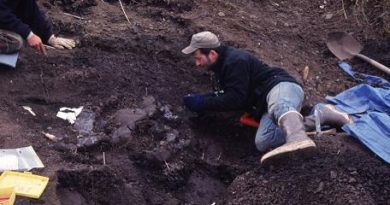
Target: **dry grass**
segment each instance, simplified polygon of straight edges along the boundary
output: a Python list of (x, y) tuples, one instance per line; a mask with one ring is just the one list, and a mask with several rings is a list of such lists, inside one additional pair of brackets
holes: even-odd
[(383, 5), (384, 10), (383, 8), (384, 12), (385, 11), (382, 15), (381, 13), (381, 18), (383, 18), (384, 25), (383, 29), (384, 28), (385, 33), (389, 38), (390, 36), (390, 0), (385, 0), (384, 4)]
[(390, 37), (390, 0), (343, 0), (345, 2), (351, 17), (355, 18), (357, 25), (367, 26), (367, 25), (386, 37)]

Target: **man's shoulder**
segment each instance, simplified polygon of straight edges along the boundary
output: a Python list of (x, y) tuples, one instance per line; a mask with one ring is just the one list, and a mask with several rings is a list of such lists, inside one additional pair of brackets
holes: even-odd
[(253, 56), (247, 52), (243, 50), (237, 48), (229, 47), (227, 48), (226, 57), (227, 63), (230, 64), (240, 62), (245, 62), (253, 58)]

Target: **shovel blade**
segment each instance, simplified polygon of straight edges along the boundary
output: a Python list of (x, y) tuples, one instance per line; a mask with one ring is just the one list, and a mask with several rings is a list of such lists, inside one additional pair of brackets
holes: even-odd
[(344, 32), (333, 32), (328, 34), (327, 42), (327, 46), (332, 53), (338, 58), (341, 60), (349, 59), (354, 57), (355, 55), (360, 53), (360, 52), (363, 48), (363, 46), (350, 35)]

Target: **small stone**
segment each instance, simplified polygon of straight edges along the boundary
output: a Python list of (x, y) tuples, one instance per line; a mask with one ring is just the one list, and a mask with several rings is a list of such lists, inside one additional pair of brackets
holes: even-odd
[(337, 172), (335, 171), (331, 171), (330, 174), (331, 179), (333, 179), (337, 178)]
[(357, 171), (353, 171), (349, 174), (354, 175), (358, 175), (358, 172)]
[(103, 141), (109, 141), (108, 137), (103, 133), (94, 133), (87, 136), (82, 136), (78, 138), (77, 147), (82, 148), (89, 148), (98, 144)]
[(224, 17), (225, 15), (225, 13), (221, 12), (220, 12), (217, 14), (221, 17)]
[(163, 115), (165, 119), (174, 121), (178, 119), (179, 118), (178, 116), (173, 114), (171, 110), (171, 107), (169, 105), (165, 105), (165, 106), (160, 107), (160, 111), (161, 111), (165, 114)]
[(347, 170), (351, 172), (358, 170), (357, 169), (353, 167), (348, 167)]
[(327, 20), (330, 20), (333, 16), (333, 14), (331, 13), (327, 13), (325, 16), (326, 21)]
[(161, 149), (154, 151), (151, 153), (154, 159), (161, 162), (167, 161), (172, 155), (172, 154), (169, 150), (165, 149)]
[(160, 146), (166, 146), (168, 144), (167, 141), (163, 141), (165, 140), (161, 141), (160, 141), (159, 145), (160, 143)]
[(121, 126), (126, 126), (130, 128), (130, 129), (134, 129), (135, 128), (135, 124), (136, 122), (146, 118), (148, 114), (147, 113), (145, 110), (139, 109), (121, 109), (123, 110), (118, 110), (114, 116), (114, 123)]
[(180, 133), (176, 130), (172, 130), (171, 132), (167, 133), (166, 138), (168, 142), (172, 142), (175, 141), (179, 134)]
[(147, 116), (151, 116), (155, 114), (157, 110), (157, 107), (155, 98), (152, 96), (146, 96), (142, 98), (144, 99), (143, 100), (142, 104), (144, 111), (149, 115)]
[(153, 126), (150, 129), (153, 134), (159, 135), (164, 133), (165, 131), (166, 133), (165, 127), (161, 124), (154, 121), (150, 121), (153, 122)]
[(182, 139), (179, 141), (180, 142), (175, 144), (175, 149), (176, 147), (179, 151), (180, 150), (184, 148), (189, 146), (191, 142), (191, 140), (184, 140)]
[(126, 126), (122, 126), (120, 127), (114, 131), (111, 137), (111, 142), (115, 144), (127, 142), (127, 141), (131, 140), (132, 136), (132, 133), (130, 129)]
[(176, 140), (177, 136), (173, 133), (168, 133), (167, 136), (167, 140), (168, 142), (172, 142)]
[(358, 181), (354, 178), (352, 177), (351, 177), (348, 182), (350, 183), (354, 183)]
[(71, 143), (67, 144), (63, 142), (59, 142), (59, 143), (54, 144), (53, 148), (58, 151), (63, 152), (72, 152), (76, 150), (77, 150), (77, 146), (76, 145)]
[(320, 182), (318, 187), (315, 192), (316, 193), (323, 191), (324, 187), (324, 182)]

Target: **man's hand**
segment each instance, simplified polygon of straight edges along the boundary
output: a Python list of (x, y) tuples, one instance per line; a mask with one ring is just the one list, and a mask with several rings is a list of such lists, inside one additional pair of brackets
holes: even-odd
[(195, 112), (199, 112), (203, 110), (204, 106), (204, 100), (205, 96), (203, 95), (186, 95), (188, 96), (184, 96), (183, 101), (185, 106), (191, 111)]
[(61, 49), (71, 49), (75, 47), (76, 46), (76, 42), (74, 40), (70, 39), (63, 38), (52, 35), (49, 39), (48, 42), (50, 45), (56, 48)]
[(41, 53), (45, 55), (47, 55), (46, 50), (42, 41), (40, 37), (31, 32), (32, 33), (28, 36), (27, 41), (30, 47), (34, 48), (36, 50)]

